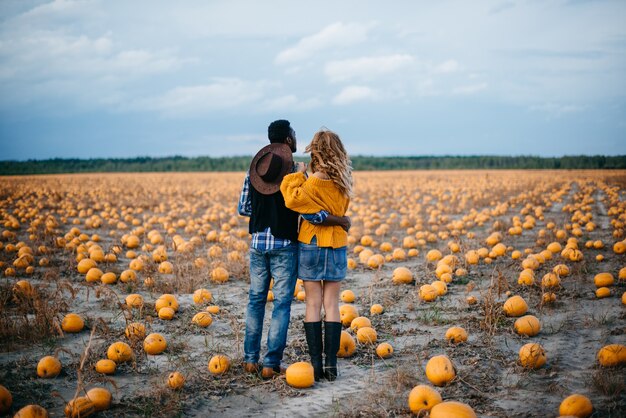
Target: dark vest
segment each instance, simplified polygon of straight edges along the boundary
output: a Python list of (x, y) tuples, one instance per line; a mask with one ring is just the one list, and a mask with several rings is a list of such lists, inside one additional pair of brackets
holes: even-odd
[(264, 195), (259, 192), (250, 184), (251, 208), (251, 215), (249, 225), (249, 233), (261, 232), (270, 226), (272, 235), (277, 238), (288, 239), (296, 243), (298, 235), (298, 213), (286, 208), (283, 196), (280, 191), (270, 195)]

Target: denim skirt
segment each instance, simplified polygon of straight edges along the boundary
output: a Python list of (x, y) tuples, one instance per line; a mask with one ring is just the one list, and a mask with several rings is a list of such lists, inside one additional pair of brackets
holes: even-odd
[(310, 244), (299, 242), (299, 254), (298, 277), (303, 280), (312, 281), (341, 281), (346, 277), (347, 267), (347, 251), (346, 246), (338, 248), (326, 247), (318, 247), (314, 236)]

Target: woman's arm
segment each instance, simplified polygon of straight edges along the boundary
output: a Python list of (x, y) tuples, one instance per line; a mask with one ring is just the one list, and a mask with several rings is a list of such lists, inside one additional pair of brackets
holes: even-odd
[(285, 206), (294, 211), (305, 214), (311, 214), (316, 213), (324, 209), (313, 201), (302, 186), (306, 180), (304, 173), (300, 172), (296, 172), (285, 176), (282, 181), (280, 189), (285, 201)]

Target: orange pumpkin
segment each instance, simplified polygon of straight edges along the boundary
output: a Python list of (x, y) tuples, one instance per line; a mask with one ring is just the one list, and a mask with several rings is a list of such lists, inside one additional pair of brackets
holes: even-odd
[(62, 366), (60, 361), (56, 357), (50, 356), (44, 356), (39, 362), (37, 366), (37, 375), (42, 378), (53, 378), (59, 375), (61, 371)]
[(536, 343), (528, 343), (521, 347), (519, 353), (519, 357), (521, 365), (526, 368), (535, 369), (542, 367), (546, 362), (546, 356), (545, 352), (543, 348), (540, 344)]
[(107, 357), (111, 360), (115, 361), (117, 363), (122, 363), (131, 360), (133, 352), (130, 346), (123, 342), (119, 341), (110, 345), (107, 351)]
[(422, 411), (429, 411), (436, 405), (442, 402), (442, 398), (439, 392), (434, 388), (427, 385), (417, 385), (410, 391), (408, 399), (408, 407), (413, 414), (420, 415)]
[(438, 355), (431, 358), (427, 363), (425, 371), (426, 371), (426, 375), (430, 382), (437, 386), (442, 386), (452, 381), (456, 375), (453, 364), (446, 355)]
[(287, 368), (286, 373), (286, 380), (289, 385), (296, 388), (307, 388), (313, 386), (314, 382), (314, 371), (313, 367), (310, 363), (306, 362), (297, 362), (292, 364)]
[(519, 318), (515, 321), (514, 326), (515, 331), (520, 335), (529, 336), (535, 336), (540, 332), (541, 328), (541, 324), (539, 320), (535, 316), (531, 315), (526, 315)]
[(167, 347), (167, 343), (165, 338), (161, 334), (157, 333), (152, 333), (147, 336), (144, 340), (143, 344), (144, 350), (147, 354), (152, 355), (157, 355), (163, 353)]
[(63, 331), (70, 333), (76, 333), (81, 331), (84, 327), (84, 322), (82, 318), (78, 314), (70, 313), (63, 318), (61, 325)]
[(524, 298), (518, 295), (514, 295), (506, 300), (503, 306), (503, 310), (506, 316), (513, 317), (518, 317), (523, 315), (528, 311), (528, 306)]
[(591, 401), (586, 396), (578, 394), (572, 394), (563, 400), (559, 407), (559, 414), (562, 416), (572, 416), (580, 418), (585, 418), (590, 416), (593, 411), (593, 407)]
[(97, 412), (109, 409), (112, 401), (112, 396), (110, 391), (104, 388), (95, 387), (86, 392), (86, 397), (93, 403), (96, 412)]
[(7, 388), (2, 385), (0, 385), (0, 414), (3, 414), (9, 411), (11, 407), (13, 401), (12, 396), (10, 392)]
[(342, 331), (341, 333), (339, 351), (338, 349), (337, 357), (344, 358), (352, 356), (356, 350), (356, 344), (352, 336), (346, 331)]
[(95, 368), (98, 373), (107, 374), (105, 375), (110, 375), (114, 373), (116, 369), (116, 362), (110, 359), (101, 359), (96, 363)]
[(227, 356), (223, 355), (214, 355), (210, 360), (208, 365), (208, 369), (212, 374), (217, 375), (221, 375), (225, 373), (229, 370), (230, 366), (230, 360)]
[(468, 405), (460, 402), (452, 401), (447, 401), (436, 404), (431, 410), (430, 413), (429, 418), (476, 418), (476, 415), (472, 408)]
[(449, 341), (454, 344), (467, 341), (468, 336), (466, 330), (461, 327), (454, 326), (448, 329), (445, 334), (445, 339)]
[(385, 342), (380, 344), (379, 344), (376, 349), (376, 353), (379, 358), (385, 359), (390, 358), (393, 354), (393, 348), (390, 343)]
[(167, 382), (168, 386), (172, 389), (177, 390), (183, 387), (186, 379), (185, 378), (180, 372), (176, 371), (171, 373), (168, 376)]

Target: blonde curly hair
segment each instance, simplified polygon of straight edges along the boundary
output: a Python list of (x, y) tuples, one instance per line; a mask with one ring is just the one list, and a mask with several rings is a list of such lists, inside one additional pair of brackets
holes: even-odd
[(310, 144), (306, 147), (305, 152), (311, 154), (311, 159), (310, 166), (313, 173), (319, 171), (325, 173), (343, 193), (349, 197), (352, 197), (352, 190), (353, 186), (351, 161), (338, 135), (323, 127), (322, 129), (316, 132)]

